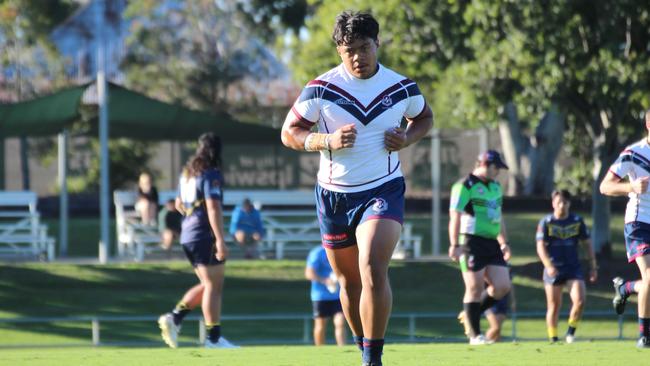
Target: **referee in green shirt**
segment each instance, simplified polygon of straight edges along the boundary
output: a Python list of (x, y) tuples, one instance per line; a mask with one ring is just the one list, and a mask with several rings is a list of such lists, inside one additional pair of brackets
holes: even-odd
[(479, 155), (475, 168), (469, 175), (452, 186), (450, 206), (449, 238), (450, 242), (449, 255), (452, 260), (459, 261), (465, 286), (463, 302), (463, 312), (459, 318), (468, 325), (469, 345), (481, 345), (490, 343), (480, 332), (480, 318), (482, 313), (493, 305), (510, 291), (511, 283), (506, 262), (510, 256), (510, 249), (507, 242), (502, 215), (503, 196), (500, 184), (494, 180), (502, 169), (509, 169), (497, 151), (489, 150)]

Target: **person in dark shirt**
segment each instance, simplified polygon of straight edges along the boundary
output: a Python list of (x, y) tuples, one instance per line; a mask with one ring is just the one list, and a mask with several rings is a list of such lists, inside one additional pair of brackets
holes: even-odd
[(181, 245), (200, 282), (187, 291), (171, 313), (161, 315), (158, 321), (163, 339), (172, 349), (178, 346), (177, 338), (184, 317), (195, 307), (201, 306), (205, 322), (207, 338), (205, 342), (205, 348), (232, 348), (236, 347), (221, 336), (221, 307), (225, 268), (225, 263), (228, 253), (225, 241), (223, 218), (223, 178), (220, 171), (221, 161), (221, 140), (211, 132), (201, 135), (195, 155), (190, 158), (179, 180), (179, 192), (175, 202), (177, 210), (184, 215), (180, 238)]
[(135, 207), (136, 211), (139, 213), (143, 225), (155, 225), (158, 208), (158, 191), (154, 185), (150, 174), (146, 173), (142, 173), (139, 177), (138, 184), (138, 195)]
[(552, 192), (553, 214), (548, 215), (539, 222), (536, 237), (537, 252), (544, 266), (543, 279), (547, 300), (547, 313), (546, 317), (548, 336), (551, 342), (558, 342), (557, 327), (562, 297), (562, 292), (565, 286), (568, 287), (572, 304), (568, 324), (568, 328), (565, 338), (567, 343), (573, 343), (575, 336), (575, 332), (583, 312), (586, 295), (586, 287), (578, 253), (578, 247), (581, 243), (588, 253), (590, 266), (589, 277), (590, 282), (595, 282), (597, 278), (597, 269), (596, 260), (586, 225), (581, 217), (570, 212), (571, 196), (569, 192), (565, 190)]

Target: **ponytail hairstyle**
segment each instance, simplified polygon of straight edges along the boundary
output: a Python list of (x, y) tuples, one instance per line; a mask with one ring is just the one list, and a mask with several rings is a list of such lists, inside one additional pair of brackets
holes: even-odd
[(183, 171), (184, 175), (189, 176), (199, 176), (206, 170), (210, 168), (221, 168), (221, 152), (222, 146), (220, 138), (216, 134), (209, 132), (201, 135), (198, 140), (198, 145), (195, 153), (188, 161)]

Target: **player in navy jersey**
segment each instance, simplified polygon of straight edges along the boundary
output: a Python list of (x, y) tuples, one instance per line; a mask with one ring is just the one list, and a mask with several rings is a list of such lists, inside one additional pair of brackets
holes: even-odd
[(627, 257), (629, 262), (635, 262), (641, 274), (641, 280), (625, 282), (621, 277), (614, 278), (614, 285), (616, 292), (613, 302), (617, 313), (622, 314), (628, 297), (634, 293), (638, 293), (638, 318), (640, 331), (637, 346), (641, 348), (650, 348), (650, 195), (648, 191), (648, 183), (650, 179), (650, 110), (646, 110), (645, 115), (645, 127), (648, 132), (647, 136), (640, 141), (626, 148), (612, 165), (600, 185), (600, 193), (610, 196), (620, 196), (627, 195), (629, 199), (626, 208), (624, 233), (626, 242)]
[(205, 322), (207, 338), (205, 342), (205, 348), (236, 348), (221, 335), (220, 315), (225, 266), (228, 250), (225, 242), (222, 207), (223, 193), (223, 178), (220, 171), (221, 159), (221, 143), (219, 138), (211, 132), (201, 135), (195, 155), (190, 158), (179, 180), (179, 191), (176, 201), (176, 209), (184, 215), (180, 239), (184, 252), (192, 265), (200, 283), (189, 289), (171, 313), (163, 314), (158, 321), (164, 342), (174, 349), (178, 344), (177, 338), (183, 318), (195, 307), (201, 306)]
[(590, 282), (595, 282), (597, 278), (597, 269), (596, 260), (586, 225), (581, 217), (570, 212), (571, 196), (569, 192), (565, 190), (552, 192), (552, 199), (553, 213), (548, 215), (539, 222), (536, 235), (537, 247), (537, 252), (544, 266), (543, 279), (547, 302), (547, 311), (546, 318), (548, 337), (551, 342), (558, 341), (557, 327), (562, 298), (562, 292), (565, 286), (569, 289), (569, 293), (572, 303), (568, 324), (568, 328), (565, 338), (567, 343), (574, 343), (575, 333), (583, 312), (586, 293), (584, 277), (579, 259), (578, 248), (581, 243), (588, 253), (590, 266), (589, 278)]
[[(342, 63), (306, 85), (285, 120), (281, 133), (283, 145), (299, 151), (319, 151), (320, 165), (315, 193), (323, 245), (326, 249), (329, 260), (341, 284), (340, 296), (345, 316), (360, 348), (364, 365), (380, 365), (385, 332), (392, 305), (392, 295), (387, 276), (388, 264), (400, 234), (403, 218), (405, 185), (400, 168), (398, 151), (416, 142), (426, 135), (433, 123), (432, 113), (416, 83), (378, 63), (377, 57), (379, 24), (369, 13), (343, 12), (337, 16), (332, 37)], [(400, 125), (405, 117), (406, 128)]]

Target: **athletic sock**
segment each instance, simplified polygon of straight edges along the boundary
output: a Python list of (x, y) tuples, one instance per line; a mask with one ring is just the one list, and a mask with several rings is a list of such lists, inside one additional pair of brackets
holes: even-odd
[(567, 335), (575, 336), (575, 332), (579, 323), (579, 319), (569, 319), (568, 324), (568, 326)]
[(646, 337), (646, 338), (650, 337), (650, 318), (643, 318), (639, 317), (639, 336), (642, 337)]
[(490, 308), (495, 304), (496, 304), (498, 300), (492, 297), (486, 293), (483, 297), (480, 306), (480, 313), (482, 313), (486, 310)]
[(186, 315), (190, 313), (191, 310), (184, 302), (180, 301), (176, 306), (172, 312), (173, 318), (175, 325), (179, 325), (183, 320)]
[(624, 285), (619, 287), (619, 291), (620, 295), (626, 298), (632, 294), (635, 294), (636, 292), (634, 288), (636, 281), (627, 281), (623, 284)]
[(373, 339), (363, 338), (363, 353), (362, 357), (363, 363), (381, 364), (381, 358), (383, 350), (384, 343), (384, 339)]
[(557, 327), (547, 327), (547, 331), (549, 340), (552, 342), (557, 342), (558, 340), (558, 334)]
[(465, 313), (466, 318), (465, 321), (469, 321), (470, 327), (470, 337), (475, 337), (481, 334), (480, 328), (481, 306), (480, 302), (473, 302), (469, 303), (464, 303), (463, 306)]
[(205, 327), (207, 335), (210, 342), (215, 343), (219, 341), (221, 333), (221, 328), (220, 323), (214, 324), (207, 324), (207, 322)]
[(360, 351), (364, 352), (364, 346), (363, 335), (359, 336), (355, 335), (353, 335), (354, 343), (356, 344)]

